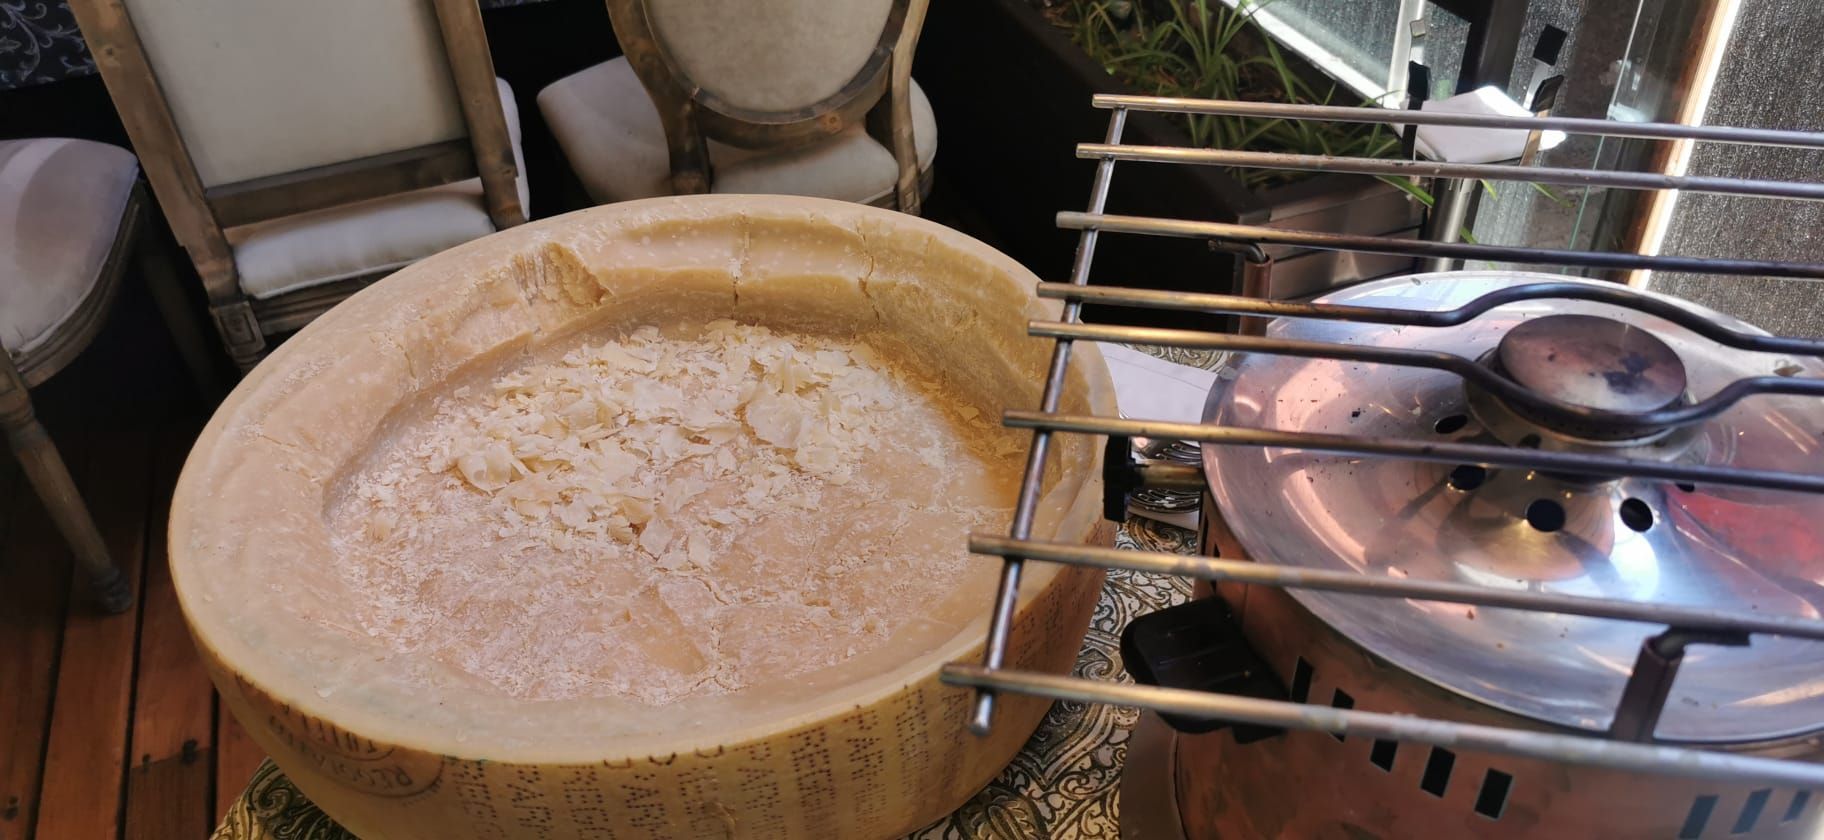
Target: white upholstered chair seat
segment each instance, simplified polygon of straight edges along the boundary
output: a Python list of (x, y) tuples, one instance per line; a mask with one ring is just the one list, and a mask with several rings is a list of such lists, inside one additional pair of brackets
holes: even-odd
[[(538, 94), (538, 106), (592, 201), (603, 203), (671, 194), (669, 153), (658, 111), (625, 57), (591, 67), (553, 83)], [(784, 150), (755, 151), (708, 141), (714, 193), (789, 194), (871, 203), (892, 195), (898, 170), (891, 152), (867, 134), (863, 127), (856, 126), (835, 137), (810, 146)], [(919, 170), (929, 169), (937, 149), (937, 126), (928, 100), (914, 82), (910, 100)]]
[(132, 153), (112, 145), (76, 139), (28, 139), (0, 141), (0, 346), (16, 355), (30, 351), (49, 338), (78, 308), (99, 282), (102, 268), (114, 244), (138, 174), (138, 164)]
[[(229, 231), (240, 285), (250, 298), (264, 299), (330, 282), (393, 270), (452, 247), (496, 232), (485, 208), (481, 180), (476, 178), (287, 217)], [(522, 208), (530, 206), (518, 115), (513, 92), (503, 80), (497, 82), (519, 172), (517, 183)]]

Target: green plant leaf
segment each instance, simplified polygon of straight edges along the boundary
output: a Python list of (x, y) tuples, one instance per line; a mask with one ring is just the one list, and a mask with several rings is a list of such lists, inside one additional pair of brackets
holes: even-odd
[[(1261, 27), (1255, 16), (1274, 0), (1236, 0), (1234, 7), (1221, 0), (1131, 0), (1131, 12), (1120, 22), (1109, 11), (1109, 0), (1064, 0), (1053, 18), (1070, 31), (1073, 41), (1107, 70), (1135, 87), (1162, 96), (1332, 104), (1342, 95), (1335, 83), (1320, 92), (1298, 74), (1284, 50)], [(1387, 157), (1399, 154), (1399, 138), (1377, 126), (1329, 122), (1270, 120), (1207, 115), (1173, 115), (1197, 146), (1358, 157)], [(1303, 177), (1302, 173), (1252, 169), (1234, 173), (1252, 189)]]

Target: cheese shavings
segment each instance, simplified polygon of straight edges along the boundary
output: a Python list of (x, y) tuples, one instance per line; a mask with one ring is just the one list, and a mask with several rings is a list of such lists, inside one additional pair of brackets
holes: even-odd
[[(502, 500), (525, 521), (567, 532), (631, 543), (661, 561), (671, 560), (673, 520), (715, 481), (740, 471), (749, 474), (749, 494), (759, 501), (807, 475), (836, 486), (849, 483), (853, 471), (843, 452), (870, 444), (890, 421), (895, 388), (883, 372), (859, 365), (849, 353), (829, 346), (806, 351), (766, 329), (721, 321), (708, 325), (697, 348), (681, 349), (647, 326), (617, 343), (576, 348), (558, 362), (499, 379), (486, 400), (454, 410), (469, 434), (450, 437), (438, 460), (473, 488)], [(731, 444), (748, 437), (758, 443), (737, 460)], [(655, 507), (664, 510), (664, 520), (653, 523)]]
[(840, 663), (877, 648), (899, 626), (988, 566), (970, 562), (963, 550), (966, 532), (1003, 521), (1013, 497), (1019, 442), (941, 386), (894, 365), (863, 343), (719, 321), (690, 330), (644, 327), (610, 341), (586, 342), (438, 398), (424, 417), (385, 440), (328, 511), (343, 576), (372, 600), (359, 614), (364, 630), (402, 652), (425, 651), (513, 696), (536, 700), (616, 695), (651, 703), (731, 691)]

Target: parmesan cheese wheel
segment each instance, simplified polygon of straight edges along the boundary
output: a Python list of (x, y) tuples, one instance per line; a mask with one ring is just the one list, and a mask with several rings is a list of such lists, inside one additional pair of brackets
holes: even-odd
[[(956, 557), (967, 529), (1002, 530), (1008, 498), (992, 523), (943, 521), (990, 510), (985, 496), (1012, 490), (987, 479), (1021, 460), (985, 423), (1007, 408), (1036, 406), (1051, 343), (1025, 335), (1029, 319), (1057, 317), (1057, 304), (1034, 298), (1035, 277), (992, 249), (932, 222), (865, 206), (796, 197), (694, 196), (621, 203), (515, 228), (431, 257), (365, 289), (279, 347), (219, 408), (187, 461), (174, 498), (169, 534), (174, 582), (192, 632), (227, 707), (309, 797), (352, 832), (371, 838), (895, 837), (945, 815), (997, 774), (1035, 728), (1046, 707), (1032, 698), (1003, 697), (994, 734), (980, 739), (964, 731), (971, 695), (938, 682), (941, 665), (980, 656), (998, 563)], [(1064, 672), (1072, 664), (1102, 581), (1100, 571), (1029, 563), (1010, 657), (1018, 667)], [(1100, 535), (1099, 451), (1091, 440), (1060, 438), (1038, 512), (1035, 536), (1084, 542)], [(599, 424), (618, 410), (581, 407), (573, 395), (600, 379), (678, 415), (676, 431), (645, 415), (617, 420), (625, 448), (603, 454)], [(1112, 388), (1094, 347), (1080, 345), (1068, 375), (1064, 410), (1112, 412)], [(820, 510), (791, 527), (820, 531), (793, 557), (761, 531), (720, 532), (766, 516), (769, 502)], [(661, 392), (712, 367), (740, 403)], [(729, 355), (768, 355), (759, 394), (716, 365)], [(473, 521), (413, 495), (427, 486), (475, 502)], [(738, 499), (715, 491), (745, 468), (761, 489)], [(931, 437), (921, 413), (950, 417), (960, 438)], [(666, 482), (635, 471), (684, 462), (703, 456)], [(816, 586), (816, 622), (787, 625)], [(929, 537), (949, 528), (959, 543), (946, 549)], [(956, 447), (980, 425), (975, 456)], [(926, 382), (902, 393), (880, 382)]]

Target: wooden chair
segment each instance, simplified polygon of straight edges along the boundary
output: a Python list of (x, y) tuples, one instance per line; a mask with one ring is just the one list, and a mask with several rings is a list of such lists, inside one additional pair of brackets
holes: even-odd
[(266, 350), (266, 335), (297, 329), (360, 287), (417, 259), (524, 221), (528, 200), (518, 142), (517, 111), (510, 88), (495, 77), (476, 0), (237, 0), (221, 4), (179, 0), (69, 0), (170, 225), (202, 276), (217, 327), (234, 361), (245, 371)]
[(606, 0), (614, 29), (626, 55), (557, 81), (538, 94), (539, 107), (591, 199), (601, 203), (668, 194), (726, 192), (811, 195), (868, 203), (916, 214), (928, 189), (937, 145), (937, 127), (928, 100), (911, 78), (912, 59), (928, 0)]
[(34, 412), (27, 390), (45, 381), (75, 359), (97, 334), (134, 253), (188, 365), (207, 391), (214, 381), (197, 320), (190, 315), (165, 255), (147, 230), (150, 216), (135, 157), (124, 149), (84, 140), (30, 139), (0, 141), (0, 353), (0, 426), (34, 489), (70, 546), (100, 605), (110, 612), (122, 612), (133, 603), (127, 579), (115, 565), (62, 460)]

